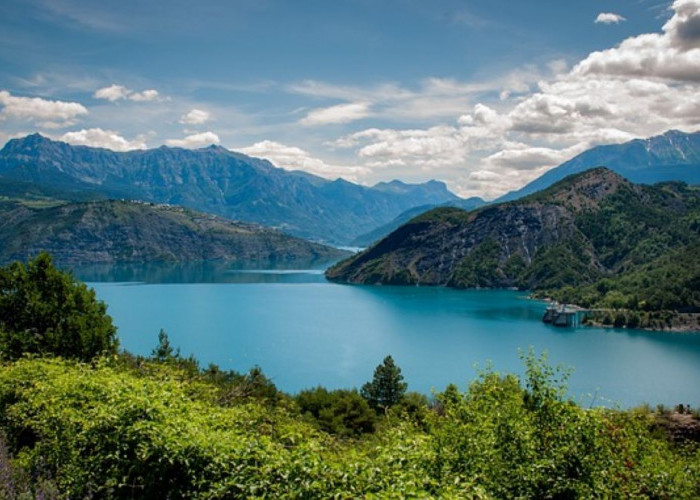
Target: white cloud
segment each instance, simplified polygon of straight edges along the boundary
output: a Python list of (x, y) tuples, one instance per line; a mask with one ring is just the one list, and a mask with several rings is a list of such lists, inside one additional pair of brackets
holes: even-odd
[(415, 165), (421, 167), (436, 167), (458, 163), (462, 161), (465, 145), (459, 136), (457, 128), (448, 126), (437, 126), (424, 130), (372, 130), (355, 134), (354, 139), (372, 139), (371, 143), (362, 147), (358, 152), (358, 156), (374, 167), (379, 167), (397, 165)]
[(671, 7), (675, 12), (669, 21), (662, 27), (663, 33), (644, 34), (624, 40), (618, 47), (592, 53), (575, 67), (573, 72), (580, 76), (603, 75), (615, 77), (641, 77), (700, 82), (700, 18), (700, 0), (676, 0)]
[(2, 90), (0, 94), (0, 105), (2, 109), (0, 113), (0, 120), (14, 119), (34, 122), (46, 128), (56, 128), (72, 125), (79, 116), (88, 114), (88, 110), (82, 105), (76, 102), (53, 101), (35, 97), (34, 98), (13, 96), (7, 91)]
[(98, 89), (93, 95), (94, 98), (99, 99), (104, 99), (113, 102), (127, 99), (138, 102), (145, 102), (159, 100), (160, 95), (158, 91), (153, 89), (147, 89), (140, 92), (133, 91), (122, 85), (112, 84), (110, 86)]
[(168, 146), (185, 148), (189, 149), (205, 147), (214, 144), (219, 144), (220, 142), (218, 135), (210, 131), (189, 135), (182, 139), (171, 139), (164, 141)]
[(198, 109), (193, 109), (180, 117), (179, 123), (183, 124), (192, 125), (199, 125), (205, 123), (211, 119), (211, 113), (207, 111)]
[(243, 148), (239, 148), (235, 150), (247, 155), (267, 159), (278, 167), (290, 170), (300, 170), (331, 179), (342, 177), (348, 180), (357, 181), (364, 175), (369, 173), (369, 169), (365, 167), (336, 165), (327, 163), (320, 159), (312, 156), (306, 151), (297, 147), (289, 146), (272, 141), (265, 140)]
[(115, 151), (126, 151), (138, 149), (146, 149), (146, 144), (142, 137), (137, 138), (132, 141), (127, 140), (116, 132), (99, 128), (92, 128), (90, 129), (84, 129), (77, 131), (68, 132), (59, 137), (59, 140), (75, 145), (81, 145), (95, 147), (106, 148)]
[(142, 102), (153, 101), (159, 99), (159, 92), (153, 89), (148, 89), (141, 92), (134, 92), (129, 95), (128, 98), (133, 101)]
[[(530, 77), (513, 78), (511, 87), (516, 95), (504, 89), (500, 100), (480, 101), (459, 117), (455, 125), (433, 126), (421, 129), (367, 129), (340, 138), (332, 144), (340, 148), (353, 148), (357, 157), (370, 167), (400, 170), (403, 174), (417, 171), (429, 176), (439, 167), (441, 176), (452, 179), (451, 187), (464, 196), (478, 195), (494, 197), (520, 187), (548, 170), (594, 145), (625, 142), (634, 138), (653, 136), (673, 128), (688, 131), (700, 131), (700, 0), (676, 0), (672, 6), (674, 14), (659, 33), (643, 34), (626, 39), (616, 47), (590, 54), (568, 71), (566, 62), (556, 61), (549, 65), (552, 76), (540, 79), (535, 88), (529, 88)], [(424, 86), (432, 98), (474, 91), (469, 98), (480, 97), (474, 86), (448, 80), (434, 79)], [(508, 78), (494, 79), (505, 86)], [(527, 75), (536, 75), (538, 70), (528, 70)]]
[(106, 87), (98, 89), (93, 95), (93, 97), (99, 99), (104, 99), (113, 102), (118, 101), (116, 100), (126, 99), (130, 92), (126, 87), (117, 84), (113, 84), (113, 85)]
[(494, 170), (504, 167), (515, 170), (528, 170), (545, 168), (555, 166), (571, 158), (586, 149), (585, 144), (578, 144), (569, 148), (559, 149), (555, 149), (544, 147), (535, 147), (524, 144), (519, 143), (508, 146), (482, 160), (484, 165)]
[(552, 62), (542, 69), (529, 65), (514, 69), (506, 74), (495, 78), (468, 82), (447, 78), (430, 77), (421, 81), (417, 89), (407, 89), (395, 83), (386, 83), (367, 88), (331, 84), (318, 81), (308, 80), (286, 87), (288, 92), (315, 98), (341, 100), (343, 104), (311, 111), (302, 121), (303, 124), (345, 123), (369, 116), (376, 118), (405, 122), (427, 121), (442, 118), (453, 118), (455, 114), (472, 106), (475, 99), (482, 95), (492, 93), (501, 94), (505, 98), (527, 94), (542, 78), (551, 77), (554, 71), (560, 71), (565, 62), (558, 60)]
[(356, 103), (350, 103), (337, 105), (329, 107), (311, 110), (300, 122), (303, 125), (310, 126), (332, 124), (340, 124), (355, 121), (366, 117), (370, 115), (368, 103), (360, 102)]
[(611, 24), (617, 24), (621, 22), (626, 21), (626, 18), (618, 14), (612, 13), (599, 13), (594, 22), (594, 23)]
[(676, 0), (671, 7), (675, 10), (675, 15), (669, 20), (663, 28), (666, 33), (671, 39), (671, 45), (685, 50), (700, 49), (700, 0)]

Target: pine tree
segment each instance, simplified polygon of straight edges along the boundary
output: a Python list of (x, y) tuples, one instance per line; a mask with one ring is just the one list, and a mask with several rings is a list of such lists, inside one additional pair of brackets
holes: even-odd
[(400, 368), (394, 362), (392, 356), (386, 356), (382, 363), (375, 368), (373, 380), (364, 384), (361, 390), (361, 394), (374, 409), (382, 409), (385, 413), (391, 407), (400, 402), (406, 391), (407, 385), (403, 380)]

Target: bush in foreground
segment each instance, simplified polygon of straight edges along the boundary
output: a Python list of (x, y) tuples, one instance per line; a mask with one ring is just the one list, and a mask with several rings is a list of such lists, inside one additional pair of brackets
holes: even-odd
[(339, 440), (309, 424), (291, 399), (274, 406), (248, 398), (235, 405), (220, 402), (220, 387), (199, 377), (190, 378), (173, 365), (158, 363), (137, 369), (109, 359), (90, 365), (61, 360), (25, 359), (0, 367), (0, 428), (6, 434), (13, 465), (28, 471), (43, 471), (65, 498), (265, 498), (391, 497), (450, 498), (578, 498), (602, 497), (695, 498), (700, 497), (700, 451), (695, 443), (678, 446), (656, 433), (650, 413), (581, 408), (565, 399), (556, 374), (542, 360), (527, 358), (528, 373), (524, 380), (487, 371), (463, 394), (453, 387), (437, 397), (439, 411), (426, 409), (424, 425), (389, 414), (376, 432), (361, 439)]

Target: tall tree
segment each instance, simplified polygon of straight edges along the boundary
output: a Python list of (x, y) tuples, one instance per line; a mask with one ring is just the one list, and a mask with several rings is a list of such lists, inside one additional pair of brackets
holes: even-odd
[(364, 384), (361, 390), (361, 394), (374, 409), (381, 409), (385, 412), (391, 407), (400, 402), (406, 391), (407, 385), (403, 380), (401, 370), (395, 363), (391, 356), (386, 356), (381, 364), (376, 367), (374, 373), (373, 380)]

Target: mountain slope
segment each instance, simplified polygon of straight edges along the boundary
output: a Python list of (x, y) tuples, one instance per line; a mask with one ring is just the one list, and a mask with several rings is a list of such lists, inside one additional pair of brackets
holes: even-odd
[(664, 255), (671, 250), (700, 241), (700, 195), (698, 189), (679, 183), (669, 183), (652, 186), (635, 185), (606, 168), (597, 168), (569, 177), (545, 190), (518, 201), (489, 206), (470, 212), (452, 208), (435, 209), (412, 220), (369, 249), (334, 266), (326, 272), (329, 279), (354, 283), (419, 284), (458, 287), (516, 287), (524, 289), (549, 289), (591, 283), (602, 277), (620, 274)]
[(442, 203), (459, 199), (441, 183), (432, 182), (421, 185), (391, 184), (374, 189), (358, 185), (339, 179), (331, 181), (305, 173), (281, 169), (264, 160), (253, 158), (215, 146), (192, 151), (178, 148), (161, 147), (157, 149), (121, 153), (103, 149), (69, 145), (36, 135), (9, 141), (0, 153), (0, 176), (78, 194), (93, 193), (112, 198), (138, 199), (151, 202), (174, 204), (239, 220), (245, 220), (281, 229), (297, 236), (336, 243), (346, 243), (368, 230), (386, 223), (402, 212), (417, 205)]
[(661, 135), (646, 139), (638, 139), (622, 144), (595, 147), (552, 169), (517, 191), (513, 191), (499, 198), (494, 202), (511, 201), (541, 190), (570, 175), (582, 172), (593, 167), (604, 166), (623, 176), (632, 182), (648, 184), (670, 180), (677, 180), (693, 184), (700, 184), (700, 132), (689, 134), (673, 130)]
[[(392, 232), (415, 217), (431, 209), (437, 208), (437, 205), (429, 204), (408, 209), (400, 214), (390, 222), (357, 237), (351, 242), (351, 246), (360, 247), (366, 247), (379, 240)], [(467, 199), (461, 199), (458, 201), (448, 202), (440, 205), (460, 208), (466, 210), (471, 210), (483, 206), (487, 203), (479, 197), (472, 197)]]
[(220, 260), (224, 261), (271, 260), (282, 262), (300, 259), (335, 259), (347, 254), (333, 248), (289, 236), (278, 231), (251, 224), (236, 222), (178, 207), (121, 201), (94, 201), (79, 203), (55, 204), (39, 208), (16, 202), (0, 202), (0, 262), (25, 260), (43, 250), (49, 251), (60, 264), (169, 261)]

